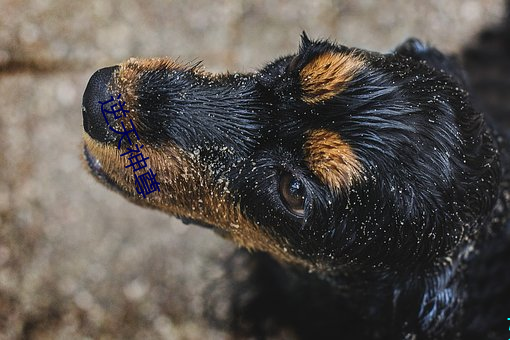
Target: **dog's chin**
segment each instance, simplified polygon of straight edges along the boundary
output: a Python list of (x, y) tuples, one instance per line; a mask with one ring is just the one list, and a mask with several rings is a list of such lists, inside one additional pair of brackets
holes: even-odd
[(231, 240), (232, 240), (232, 238), (230, 234), (222, 228), (220, 228), (214, 225), (202, 222), (202, 221), (190, 218), (176, 216), (176, 218), (180, 220), (183, 224), (188, 225), (190, 224), (198, 226), (207, 229), (211, 230), (220, 236), (226, 239)]
[(100, 161), (95, 157), (91, 154), (87, 146), (88, 145), (84, 145), (83, 152), (84, 158), (91, 173), (99, 182), (115, 192), (120, 193), (127, 196), (132, 196), (132, 194), (124, 190), (113, 181), (113, 179), (104, 171)]
[[(125, 190), (115, 183), (115, 181), (104, 171), (100, 161), (93, 155), (91, 153), (86, 145), (84, 145), (83, 152), (84, 159), (87, 164), (90, 172), (100, 183), (104, 185), (108, 188), (116, 192), (121, 194), (128, 199), (136, 199), (135, 195)], [(220, 228), (211, 224), (205, 223), (197, 219), (187, 218), (189, 217), (174, 216), (183, 222), (183, 224), (191, 224), (196, 225), (202, 227), (206, 229), (210, 229), (225, 238), (230, 239), (228, 233), (224, 231)], [(140, 205), (140, 200), (134, 200), (135, 203)]]

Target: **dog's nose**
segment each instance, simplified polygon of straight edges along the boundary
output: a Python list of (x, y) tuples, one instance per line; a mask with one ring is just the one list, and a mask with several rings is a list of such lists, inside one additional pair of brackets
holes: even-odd
[(100, 69), (93, 74), (88, 83), (83, 96), (82, 107), (82, 111), (84, 130), (94, 139), (101, 142), (106, 142), (109, 134), (108, 124), (103, 115), (101, 102), (107, 102), (114, 94), (108, 92), (108, 85), (110, 82), (113, 74), (118, 68), (118, 66), (109, 67)]

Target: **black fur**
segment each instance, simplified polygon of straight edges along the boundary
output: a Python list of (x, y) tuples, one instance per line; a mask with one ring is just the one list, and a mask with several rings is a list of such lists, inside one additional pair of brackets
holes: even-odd
[[(509, 257), (508, 227), (491, 224), (496, 206), (501, 219), (507, 219), (506, 197), (501, 197), (507, 178), (500, 178), (508, 162), (500, 166), (498, 148), (491, 131), (465, 91), (468, 82), (455, 60), (413, 39), (398, 47), (393, 55), (369, 55), (373, 68), (354, 79), (347, 90), (322, 106), (311, 108), (299, 101), (299, 87), (293, 83), (292, 68), (299, 67), (298, 57), (304, 59), (328, 49), (343, 50), (326, 42), (312, 43), (305, 38), (299, 55), (278, 60), (261, 71), (259, 85), (272, 114), (265, 147), (254, 156), (255, 164), (246, 168), (238, 188), (247, 214), (291, 242), (300, 255), (324, 262), (335, 272), (316, 275), (291, 272), (282, 273), (271, 260), (263, 256), (248, 282), (255, 287), (236, 286), (233, 291), (256, 294), (248, 301), (236, 295), (233, 300), (233, 328), (245, 335), (254, 333), (263, 339), (276, 322), (295, 330), (299, 338), (392, 339), (411, 339), (496, 338), (505, 334), (505, 311), (510, 308), (510, 283), (506, 261)], [(303, 130), (320, 127), (334, 128), (352, 145), (370, 171), (366, 175), (369, 182), (338, 198), (321, 185), (301, 166)], [(291, 171), (305, 182), (310, 196), (307, 205), (309, 213), (301, 225), (285, 214), (274, 189), (280, 171)], [(259, 178), (270, 179), (260, 184)]]
[[(289, 272), (285, 275), (264, 257), (248, 282), (256, 287), (237, 286), (234, 291), (247, 291), (256, 295), (247, 301), (234, 295), (234, 329), (245, 335), (254, 333), (265, 338), (260, 326), (276, 321), (294, 329), (300, 338), (388, 339), (426, 339), (481, 338), (506, 332), (504, 310), (510, 307), (509, 280), (505, 279), (499, 288), (500, 302), (492, 301), (492, 308), (500, 313), (490, 313), (490, 317), (482, 317), (484, 328), (466, 322), (478, 314), (472, 300), (479, 293), (473, 278), (478, 269), (466, 270), (470, 266), (481, 265), (479, 254), (471, 255), (471, 247), (477, 248), (476, 238), (500, 232), (500, 226), (490, 228), (500, 186), (500, 167), (496, 143), (482, 117), (471, 105), (469, 96), (462, 89), (466, 81), (457, 63), (413, 39), (399, 47), (394, 55), (374, 56), (372, 61), (376, 68), (354, 80), (347, 91), (322, 107), (310, 109), (281, 96), (296, 96), (293, 90), (287, 91), (274, 78), (289, 84), (288, 75), (274, 76), (275, 69), (287, 71), (281, 64), (290, 61), (283, 58), (266, 69), (269, 80), (265, 88), (278, 121), (270, 124), (281, 128), (271, 132), (279, 137), (275, 146), (274, 138), (256, 160), (254, 168), (241, 175), (244, 180), (238, 189), (248, 214), (265, 226), (280, 226), (275, 233), (281, 233), (304, 255), (325, 263), (335, 271), (317, 275), (323, 279), (318, 281), (315, 274)], [(370, 184), (351, 190), (349, 195), (337, 197), (316, 182), (308, 171), (300, 166), (303, 125), (307, 115), (306, 128), (331, 127), (334, 120), (336, 130), (353, 145), (371, 172), (367, 175)], [(264, 178), (276, 181), (281, 168), (299, 175), (307, 184), (309, 214), (301, 225), (290, 217), (284, 220), (274, 183), (268, 182), (251, 189), (258, 179)], [(508, 253), (509, 240), (497, 242), (503, 249), (497, 251)], [(484, 279), (486, 286), (497, 279), (494, 274)], [(494, 270), (506, 271), (508, 267), (499, 263)], [(322, 50), (327, 43), (321, 42), (317, 49)], [(498, 263), (506, 257), (497, 253)], [(235, 304), (243, 301), (243, 309)], [(261, 216), (260, 211), (269, 212)]]
[[(230, 327), (237, 337), (252, 336), (262, 339), (273, 336), (307, 339), (499, 339), (510, 337), (506, 320), (510, 315), (510, 286), (509, 163), (506, 131), (510, 121), (510, 29), (507, 23), (482, 34), (477, 44), (465, 52), (465, 72), (456, 60), (415, 39), (408, 40), (389, 54), (374, 53), (333, 44), (327, 41), (312, 41), (304, 34), (298, 54), (280, 58), (254, 74), (201, 77), (194, 68), (151, 71), (140, 77), (137, 88), (139, 133), (155, 146), (171, 142), (188, 151), (198, 153), (201, 160), (214, 170), (215, 179), (225, 179), (244, 215), (278, 242), (286, 246), (289, 253), (311, 265), (313, 274), (305, 268), (281, 264), (266, 254), (256, 253), (249, 256), (241, 250), (229, 265), (231, 277), (212, 287), (210, 317), (218, 327)], [(303, 147), (307, 132), (316, 128), (337, 132), (358, 157), (363, 169), (363, 178), (341, 192), (332, 191), (306, 166)], [(340, 93), (325, 101), (311, 104), (304, 100), (299, 73), (311, 60), (326, 52), (349, 53), (363, 58), (365, 65)], [(306, 194), (304, 218), (290, 213), (278, 193), (278, 184), (283, 174), (291, 174), (303, 184)], [(217, 316), (215, 290), (232, 292), (227, 321)], [(496, 70), (487, 78), (483, 67)], [(248, 267), (249, 275), (239, 277)]]

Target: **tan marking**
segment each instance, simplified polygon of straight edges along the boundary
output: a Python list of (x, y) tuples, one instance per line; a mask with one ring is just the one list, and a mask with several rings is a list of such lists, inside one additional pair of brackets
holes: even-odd
[(126, 198), (139, 205), (152, 207), (177, 216), (191, 218), (217, 227), (237, 244), (250, 250), (260, 250), (270, 253), (277, 258), (285, 262), (298, 264), (312, 270), (317, 269), (314, 265), (299, 258), (290, 251), (291, 247), (285, 240), (276, 239), (243, 215), (239, 206), (234, 203), (225, 181), (212, 183), (210, 170), (200, 162), (199, 158), (193, 154), (184, 151), (173, 145), (169, 145), (155, 149), (145, 143), (143, 150), (144, 157), (150, 157), (147, 161), (147, 169), (151, 168), (156, 175), (156, 179), (160, 184), (160, 192), (150, 193), (145, 199), (140, 195), (136, 193), (134, 176), (131, 168), (124, 168), (128, 163), (127, 157), (119, 157), (124, 150), (119, 150), (114, 146), (102, 144), (92, 139), (88, 134), (84, 133), (84, 142), (90, 154), (100, 162), (103, 171), (124, 191), (129, 194), (122, 193)]
[(310, 132), (304, 145), (305, 156), (305, 160), (313, 173), (325, 184), (332, 190), (336, 192), (347, 189), (351, 186), (354, 181), (360, 178), (362, 171), (362, 167), (359, 161), (349, 145), (341, 139), (337, 133), (323, 129), (318, 129)]
[(300, 72), (300, 76), (303, 93), (303, 101), (311, 104), (315, 104), (329, 99), (345, 90), (349, 82), (364, 65), (364, 62), (362, 58), (351, 53), (328, 52), (318, 56), (306, 65)]

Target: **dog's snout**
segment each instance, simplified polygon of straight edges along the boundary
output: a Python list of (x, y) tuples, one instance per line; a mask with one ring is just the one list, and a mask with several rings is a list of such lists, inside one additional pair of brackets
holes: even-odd
[(113, 94), (108, 92), (108, 86), (114, 73), (118, 68), (118, 66), (109, 67), (100, 69), (93, 74), (88, 83), (83, 96), (82, 107), (82, 111), (84, 130), (94, 139), (101, 142), (106, 142), (108, 134), (108, 126), (105, 120), (101, 109), (102, 107), (100, 101), (104, 102), (111, 98)]

